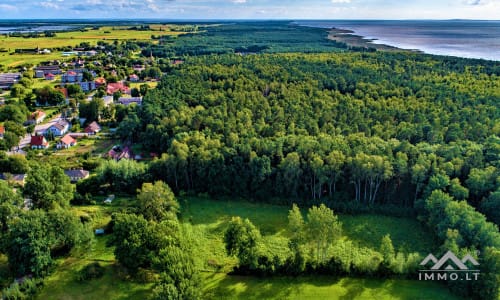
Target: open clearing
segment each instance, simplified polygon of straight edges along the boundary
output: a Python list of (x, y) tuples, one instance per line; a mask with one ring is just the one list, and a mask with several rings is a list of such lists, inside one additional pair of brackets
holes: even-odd
[[(245, 201), (214, 200), (201, 197), (179, 197), (183, 209), (181, 217), (183, 222), (186, 236), (195, 243), (196, 263), (203, 270), (204, 288), (204, 299), (459, 299), (451, 294), (445, 286), (430, 282), (420, 282), (415, 280), (363, 278), (338, 278), (331, 276), (269, 277), (263, 278), (228, 275), (231, 266), (236, 263), (235, 259), (226, 255), (222, 238), (226, 223), (233, 215), (248, 218), (260, 228), (264, 237), (274, 251), (287, 253), (287, 234), (286, 230), (288, 207), (264, 204), (257, 204)], [(107, 237), (99, 237), (91, 248), (64, 259), (60, 259), (54, 273), (49, 277), (38, 299), (144, 299), (151, 293), (152, 285), (125, 280), (114, 260), (113, 249), (106, 246)], [(414, 220), (372, 215), (351, 216), (341, 215), (345, 236), (364, 246), (377, 247), (381, 237), (387, 233), (391, 234), (395, 247), (418, 251), (434, 245), (418, 222)], [(111, 213), (134, 205), (134, 199), (118, 196), (111, 206), (98, 205), (75, 207), (79, 214), (91, 216), (93, 228), (101, 228), (109, 221)], [(76, 280), (77, 272), (86, 265), (97, 260), (106, 268), (105, 274), (102, 278), (82, 283)], [(369, 231), (361, 224), (372, 224)]]

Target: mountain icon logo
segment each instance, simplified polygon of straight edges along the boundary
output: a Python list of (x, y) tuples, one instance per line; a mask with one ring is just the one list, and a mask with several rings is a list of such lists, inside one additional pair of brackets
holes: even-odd
[(430, 254), (419, 264), (422, 266), (426, 266), (430, 261), (434, 264), (430, 270), (441, 270), (443, 269), (448, 271), (455, 270), (460, 270), (465, 271), (469, 269), (465, 263), (469, 263), (474, 266), (478, 266), (479, 264), (469, 253), (460, 260), (453, 252), (449, 251), (438, 260), (434, 255)]

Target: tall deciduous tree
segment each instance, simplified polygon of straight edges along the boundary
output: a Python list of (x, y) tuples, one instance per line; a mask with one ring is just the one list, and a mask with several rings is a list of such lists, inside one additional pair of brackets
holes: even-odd
[(154, 184), (150, 183), (144, 183), (137, 197), (138, 201), (139, 211), (147, 220), (158, 222), (167, 219), (176, 219), (179, 211), (179, 204), (169, 186), (161, 181), (156, 181)]
[(306, 232), (307, 239), (313, 248), (315, 253), (316, 261), (319, 263), (324, 261), (327, 257), (329, 247), (337, 240), (341, 237), (342, 231), (342, 225), (337, 216), (333, 213), (334, 212), (323, 204), (318, 207), (316, 206), (311, 207), (308, 211), (307, 217)]

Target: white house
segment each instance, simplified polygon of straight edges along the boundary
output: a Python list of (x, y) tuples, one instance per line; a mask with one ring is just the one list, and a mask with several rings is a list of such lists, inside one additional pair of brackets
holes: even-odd
[(70, 128), (70, 123), (63, 119), (61, 119), (54, 124), (52, 125), (46, 130), (46, 134), (51, 133), (55, 136), (61, 136), (68, 132), (68, 131)]

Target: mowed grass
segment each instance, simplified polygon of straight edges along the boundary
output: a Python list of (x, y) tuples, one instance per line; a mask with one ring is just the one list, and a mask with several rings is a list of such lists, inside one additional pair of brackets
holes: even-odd
[[(151, 282), (147, 284), (129, 281), (118, 276), (118, 268), (115, 262), (112, 248), (106, 247), (106, 237), (100, 237), (95, 240), (91, 247), (81, 250), (81, 255), (77, 257), (71, 257), (59, 260), (54, 273), (45, 280), (45, 285), (36, 299), (50, 299), (59, 300), (76, 299), (147, 299), (151, 292), (152, 286)], [(104, 275), (100, 278), (82, 282), (77, 280), (78, 273), (85, 265), (98, 261), (105, 269)]]
[(430, 282), (406, 280), (379, 279), (369, 278), (336, 278), (332, 276), (319, 276), (282, 277), (260, 278), (245, 276), (230, 276), (223, 274), (207, 274), (205, 278), (205, 299), (227, 300), (231, 299), (251, 300), (274, 299), (307, 300), (375, 300), (393, 300), (397, 299), (406, 300), (426, 300), (437, 299), (455, 300), (462, 299), (451, 294), (445, 286)]
[[(195, 226), (206, 226), (216, 229), (222, 227), (234, 216), (250, 219), (260, 230), (264, 237), (288, 238), (288, 233), (286, 229), (288, 222), (288, 212), (292, 207), (233, 200), (215, 200), (207, 198), (195, 197), (191, 198), (181, 198), (181, 204), (183, 208), (182, 217), (184, 221), (189, 221)], [(338, 216), (343, 225), (343, 231), (344, 237), (356, 243), (360, 246), (378, 249), (384, 235), (389, 234), (396, 250), (407, 252), (419, 252), (423, 255), (427, 255), (431, 251), (436, 249), (436, 243), (432, 238), (432, 234), (417, 221), (413, 219), (392, 217), (379, 215), (347, 215), (339, 214)], [(308, 208), (301, 208), (305, 217)], [(219, 231), (213, 229), (213, 234)]]
[[(288, 246), (287, 218), (289, 207), (224, 199), (215, 200), (201, 197), (185, 197), (180, 199), (185, 232), (195, 245), (195, 259), (199, 268), (204, 270), (204, 299), (354, 299), (459, 299), (452, 295), (445, 286), (430, 282), (422, 282), (415, 280), (363, 278), (337, 278), (333, 276), (267, 277), (241, 276), (227, 275), (236, 263), (235, 259), (227, 256), (224, 249), (223, 234), (229, 220), (234, 216), (250, 219), (260, 230), (269, 251), (282, 257), (288, 254)], [(344, 238), (351, 240), (361, 246), (378, 249), (382, 238), (386, 234), (390, 234), (396, 249), (408, 252), (420, 252), (425, 255), (434, 249), (435, 245), (429, 234), (416, 220), (375, 215), (338, 215), (343, 225)]]

